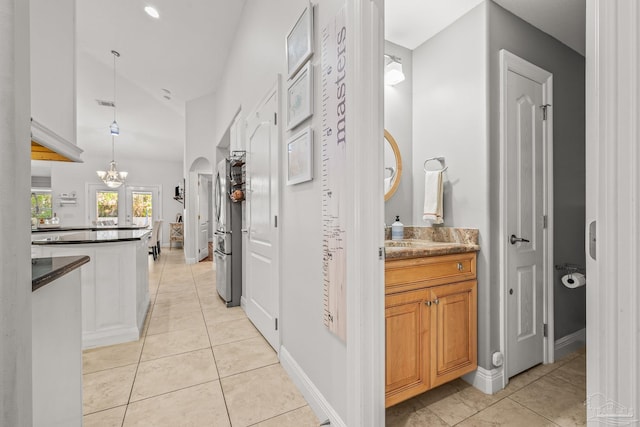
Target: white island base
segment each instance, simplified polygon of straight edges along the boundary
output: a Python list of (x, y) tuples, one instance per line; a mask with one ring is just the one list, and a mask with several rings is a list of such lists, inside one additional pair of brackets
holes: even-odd
[(82, 326), (82, 349), (139, 340), (150, 302), (148, 280), (148, 237), (135, 240), (102, 242), (94, 243), (57, 243), (32, 245), (32, 253), (37, 257), (49, 257), (87, 255), (92, 261), (81, 268)]

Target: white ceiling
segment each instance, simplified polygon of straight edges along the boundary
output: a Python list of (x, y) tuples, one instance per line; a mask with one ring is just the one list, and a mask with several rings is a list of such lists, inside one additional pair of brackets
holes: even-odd
[[(484, 0), (386, 0), (385, 5), (385, 38), (390, 41), (412, 50), (445, 28)], [(585, 0), (493, 0), (498, 4), (529, 23), (552, 36), (583, 55), (585, 54)]]
[[(112, 50), (117, 50), (122, 55), (117, 61), (118, 86), (117, 99), (118, 122), (122, 133), (116, 139), (116, 158), (179, 160), (183, 158), (185, 135), (185, 101), (215, 92), (246, 0), (77, 0), (77, 49), (78, 145), (85, 150), (84, 157), (97, 155), (110, 156), (111, 140), (107, 130), (114, 110), (98, 106), (96, 99), (113, 100)], [(386, 39), (406, 47), (413, 49), (443, 29), (483, 0), (386, 0), (385, 5)], [(584, 0), (494, 0), (499, 4), (578, 51), (584, 53)], [(152, 19), (142, 9), (148, 5), (156, 6), (161, 19)], [(163, 99), (163, 88), (171, 91), (171, 100)]]
[[(97, 153), (110, 153), (111, 147), (108, 129), (113, 113), (111, 108), (97, 106), (96, 99), (113, 100), (113, 57), (110, 50), (117, 50), (122, 55), (117, 60), (117, 111), (121, 134), (116, 140), (116, 157), (134, 157), (182, 160), (185, 135), (185, 102), (210, 93), (216, 90), (242, 11), (244, 0), (82, 0), (76, 2), (77, 48), (78, 145), (85, 150), (84, 157)], [(146, 5), (153, 5), (161, 15), (159, 19), (150, 18), (143, 10)], [(171, 91), (171, 100), (164, 99), (162, 88)]]

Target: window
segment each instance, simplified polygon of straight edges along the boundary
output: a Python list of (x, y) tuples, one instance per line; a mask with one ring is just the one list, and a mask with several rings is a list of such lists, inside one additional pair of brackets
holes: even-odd
[(48, 219), (52, 218), (53, 214), (52, 207), (52, 195), (50, 191), (32, 189), (31, 196), (31, 217), (39, 220), (42, 219)]
[(118, 225), (118, 191), (97, 191), (96, 195), (97, 215), (98, 225)]
[(140, 226), (147, 226), (152, 224), (152, 192), (132, 192), (132, 205), (133, 209), (132, 216), (133, 225)]

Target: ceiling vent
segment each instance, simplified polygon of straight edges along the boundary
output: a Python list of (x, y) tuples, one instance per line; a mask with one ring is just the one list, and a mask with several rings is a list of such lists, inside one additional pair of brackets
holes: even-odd
[(104, 100), (96, 99), (96, 101), (100, 106), (107, 107), (115, 108), (115, 103), (112, 101), (108, 101)]

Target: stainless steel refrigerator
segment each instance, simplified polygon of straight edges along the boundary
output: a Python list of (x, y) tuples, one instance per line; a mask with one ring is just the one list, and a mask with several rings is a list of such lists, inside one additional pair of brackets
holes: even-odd
[(242, 216), (242, 203), (233, 203), (230, 197), (232, 188), (231, 175), (231, 166), (229, 158), (218, 163), (214, 191), (215, 211), (214, 216), (216, 221), (215, 242), (216, 283), (218, 295), (226, 302), (228, 307), (240, 305), (240, 301), (242, 286), (242, 238), (241, 234)]

